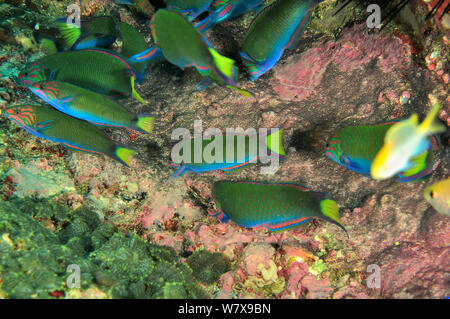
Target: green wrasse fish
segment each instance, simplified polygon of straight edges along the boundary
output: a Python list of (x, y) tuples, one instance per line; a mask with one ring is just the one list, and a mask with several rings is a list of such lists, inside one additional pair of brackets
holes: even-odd
[(4, 116), (36, 136), (60, 143), (66, 147), (75, 150), (98, 155), (106, 155), (114, 159), (127, 166), (129, 166), (132, 157), (135, 151), (126, 146), (117, 143), (111, 140), (94, 126), (86, 122), (67, 115), (56, 110), (36, 105), (19, 105), (7, 107), (3, 112)]
[(279, 0), (271, 5), (263, 9), (257, 16), (252, 23), (243, 44), (240, 54), (251, 80), (255, 80), (274, 66), (282, 56), (285, 50), (291, 47), (304, 28), (313, 10), (322, 0), (306, 0), (302, 1), (296, 0)]
[[(351, 126), (340, 129), (335, 134), (327, 143), (326, 155), (335, 162), (351, 170), (370, 177), (370, 169), (376, 155), (382, 147), (387, 131), (399, 121), (393, 121), (376, 125), (358, 126)], [(424, 152), (415, 158), (415, 166), (406, 171), (398, 172), (399, 181), (404, 182), (412, 181), (425, 178), (432, 173), (434, 161), (433, 155), (431, 150), (424, 150)], [(430, 144), (434, 149), (438, 149), (439, 143), (436, 136), (430, 136)]]
[(448, 179), (438, 182), (426, 188), (424, 192), (424, 196), (427, 201), (439, 212), (448, 216), (450, 216), (450, 177)]
[[(118, 30), (123, 43), (122, 44), (122, 49), (120, 54), (123, 58), (127, 60), (133, 56), (147, 49), (147, 45), (145, 40), (141, 33), (130, 25), (123, 22), (118, 22)], [(145, 60), (144, 62), (130, 63), (130, 64), (139, 74), (143, 74), (145, 70), (147, 63)]]
[[(119, 55), (125, 59), (127, 59), (147, 49), (147, 46), (144, 37), (134, 28), (130, 25), (124, 22), (116, 22), (114, 18), (107, 16), (95, 17), (88, 20), (82, 20), (79, 27), (74, 24), (68, 23), (66, 18), (58, 19), (56, 23), (69, 50), (79, 50), (98, 47), (103, 48), (107, 48), (113, 44), (118, 39), (122, 39), (122, 48)], [(140, 63), (132, 64), (133, 68), (142, 74), (147, 63)]]
[(121, 4), (127, 5), (133, 8), (138, 12), (148, 17), (152, 16), (153, 12), (154, 13), (155, 9), (149, 1), (150, 0), (115, 0), (116, 3)]
[[(285, 154), (282, 144), (282, 128), (264, 136), (254, 135), (225, 135), (211, 139), (192, 139), (182, 143), (182, 147), (179, 155), (188, 159), (182, 161), (173, 155), (172, 160), (172, 164), (178, 168), (172, 177), (180, 176), (187, 171), (191, 171), (197, 173), (216, 170), (229, 171), (234, 170), (259, 161), (262, 156), (268, 156), (273, 153), (277, 154), (282, 158)], [(233, 153), (228, 159), (228, 145), (231, 145), (230, 151)], [(185, 150), (190, 154), (186, 156), (183, 156)], [(260, 143), (259, 139), (264, 139), (263, 143)], [(195, 148), (198, 143), (198, 149)], [(210, 156), (209, 159), (204, 157)]]
[(26, 67), (26, 69), (20, 73), (18, 78), (24, 86), (28, 86), (34, 83), (50, 80), (65, 82), (79, 86), (113, 98), (120, 98), (127, 97), (131, 95), (143, 103), (145, 102), (136, 91), (134, 87), (135, 80), (141, 81), (141, 75), (122, 57), (110, 51), (98, 49), (85, 49), (85, 50), (62, 52), (44, 57)]
[[(246, 96), (252, 96), (249, 92), (236, 88), (235, 80), (237, 77), (237, 69), (234, 65), (234, 60), (220, 55), (208, 42), (202, 35), (182, 14), (162, 9), (159, 9), (153, 17), (151, 26), (153, 35), (156, 45), (162, 52), (165, 59), (183, 69), (187, 67), (194, 66), (202, 76), (214, 81), (219, 84), (235, 90)], [(144, 61), (149, 52), (153, 52), (155, 48), (151, 48), (128, 60), (132, 63)]]
[(270, 183), (243, 181), (238, 182), (226, 181), (219, 181), (214, 184), (212, 193), (219, 211), (215, 216), (224, 222), (230, 219), (239, 226), (248, 227), (257, 227), (262, 226), (272, 231), (278, 231), (297, 226), (314, 218), (320, 218), (337, 225), (342, 229), (346, 231), (339, 221), (339, 211), (337, 203), (326, 194), (321, 192), (311, 191), (300, 185), (292, 183)]
[(124, 107), (115, 101), (97, 93), (85, 89), (68, 83), (56, 81), (47, 81), (34, 84), (28, 88), (39, 97), (60, 111), (77, 118), (91, 122), (92, 124), (108, 126), (125, 127), (141, 131), (149, 134), (153, 128), (154, 118), (148, 114), (137, 115), (124, 109)]
[(387, 179), (400, 172), (408, 170), (416, 166), (416, 163), (412, 160), (430, 148), (429, 136), (433, 134), (442, 132), (446, 130), (445, 126), (435, 123), (436, 117), (441, 107), (437, 101), (434, 101), (432, 109), (423, 122), (419, 125), (417, 114), (413, 114), (409, 119), (399, 122), (392, 126), (386, 133), (383, 146), (376, 155), (371, 167), (371, 176), (375, 179)]
[(66, 50), (79, 50), (98, 47), (103, 48), (107, 48), (113, 44), (119, 36), (116, 23), (112, 17), (106, 16), (99, 17), (94, 17), (80, 21), (79, 26), (69, 22), (67, 18), (58, 19), (55, 23), (59, 30), (65, 45)]

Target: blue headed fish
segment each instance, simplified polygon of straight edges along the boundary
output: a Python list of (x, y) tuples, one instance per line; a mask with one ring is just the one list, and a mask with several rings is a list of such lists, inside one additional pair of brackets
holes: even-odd
[[(377, 153), (382, 147), (387, 131), (398, 122), (393, 121), (376, 125), (360, 126), (351, 126), (340, 129), (327, 143), (326, 155), (335, 162), (351, 170), (364, 175), (369, 176), (371, 167)], [(424, 178), (430, 175), (432, 172), (434, 161), (433, 155), (431, 150), (426, 150), (415, 159), (417, 165), (412, 169), (398, 173), (399, 181), (406, 182)], [(438, 149), (439, 145), (437, 136), (430, 136), (430, 142), (434, 149)]]
[(311, 191), (301, 185), (292, 183), (269, 183), (245, 181), (234, 182), (232, 181), (219, 181), (214, 184), (212, 193), (215, 200), (218, 212), (214, 215), (223, 222), (225, 222), (230, 219), (239, 226), (251, 228), (254, 227), (265, 227), (271, 231), (280, 231), (298, 226), (314, 218), (319, 218), (330, 222), (338, 226), (346, 232), (339, 220), (339, 209), (337, 203), (326, 194), (321, 192)]
[(255, 80), (274, 66), (281, 57), (286, 49), (290, 48), (301, 33), (305, 26), (313, 10), (322, 0), (307, 0), (303, 1), (293, 0), (279, 0), (271, 5), (263, 9), (257, 16), (252, 23), (243, 44), (240, 54), (244, 65), (249, 75), (251, 80)]
[(439, 103), (434, 99), (433, 105), (432, 109), (421, 124), (418, 123), (418, 118), (417, 114), (413, 114), (409, 119), (394, 124), (386, 133), (383, 145), (376, 155), (371, 167), (371, 176), (375, 179), (386, 179), (391, 177), (400, 172), (407, 171), (415, 168), (419, 165), (424, 165), (416, 158), (420, 158), (422, 154), (430, 148), (430, 143), (429, 136), (433, 134), (443, 132), (446, 130), (445, 126), (435, 123), (437, 115), (441, 107)]
[[(180, 154), (176, 154), (172, 159), (172, 165), (178, 168), (172, 176), (175, 177), (180, 176), (187, 171), (198, 173), (217, 170), (228, 171), (234, 170), (250, 164), (255, 163), (261, 158), (261, 154), (273, 153), (283, 157), (285, 154), (282, 144), (282, 128), (264, 136), (265, 140), (263, 144), (259, 142), (259, 135), (228, 135), (217, 137), (213, 139), (192, 139), (182, 143)], [(188, 158), (182, 162), (181, 158)], [(232, 145), (232, 149), (227, 148)]]
[(59, 143), (66, 147), (77, 151), (81, 151), (97, 155), (106, 155), (114, 159), (127, 166), (129, 166), (131, 158), (135, 152), (133, 149), (115, 142), (111, 140), (93, 125), (86, 122), (67, 115), (56, 110), (37, 105), (18, 105), (8, 107), (3, 111), (3, 115), (8, 119), (17, 124), (35, 136)]

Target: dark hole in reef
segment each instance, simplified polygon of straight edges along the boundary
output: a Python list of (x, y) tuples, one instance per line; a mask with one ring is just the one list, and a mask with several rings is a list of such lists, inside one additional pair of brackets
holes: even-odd
[(312, 151), (314, 142), (312, 136), (312, 132), (310, 131), (303, 132), (305, 131), (295, 130), (289, 142), (289, 147), (294, 147), (297, 151), (302, 150), (308, 151)]

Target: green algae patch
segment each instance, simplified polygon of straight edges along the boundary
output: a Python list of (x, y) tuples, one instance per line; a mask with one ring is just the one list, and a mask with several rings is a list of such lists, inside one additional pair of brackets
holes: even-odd
[[(173, 249), (162, 247), (148, 243), (132, 233), (118, 233), (112, 225), (101, 222), (96, 213), (83, 208), (73, 211), (46, 200), (37, 201), (16, 199), (6, 202), (0, 202), (0, 295), (4, 298), (52, 298), (65, 296), (69, 298), (96, 296), (107, 298), (206, 298), (210, 296), (198, 284), (190, 268), (179, 262), (179, 257)], [(73, 277), (73, 272), (67, 270), (70, 264), (80, 270), (79, 287), (73, 287), (69, 279)]]
[(213, 253), (206, 250), (198, 250), (191, 255), (187, 260), (187, 262), (192, 269), (194, 274), (195, 278), (202, 282), (206, 284), (212, 284), (219, 280), (221, 275), (226, 272), (230, 269), (230, 263), (227, 257), (220, 253)]

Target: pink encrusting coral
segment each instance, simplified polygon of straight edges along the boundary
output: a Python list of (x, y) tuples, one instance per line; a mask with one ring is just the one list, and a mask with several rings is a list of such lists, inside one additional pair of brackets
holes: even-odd
[(288, 58), (285, 63), (274, 68), (275, 72), (273, 79), (271, 81), (275, 91), (279, 94), (281, 98), (291, 100), (302, 100), (312, 95), (324, 76), (330, 64), (334, 64), (342, 72), (350, 72), (356, 69), (364, 68), (373, 61), (376, 61), (377, 66), (384, 72), (391, 72), (395, 69), (402, 71), (412, 62), (408, 50), (398, 38), (390, 35), (372, 34), (368, 34), (367, 28), (366, 24), (358, 24), (342, 33), (342, 37), (337, 41), (324, 40), (299, 55), (294, 55)]

